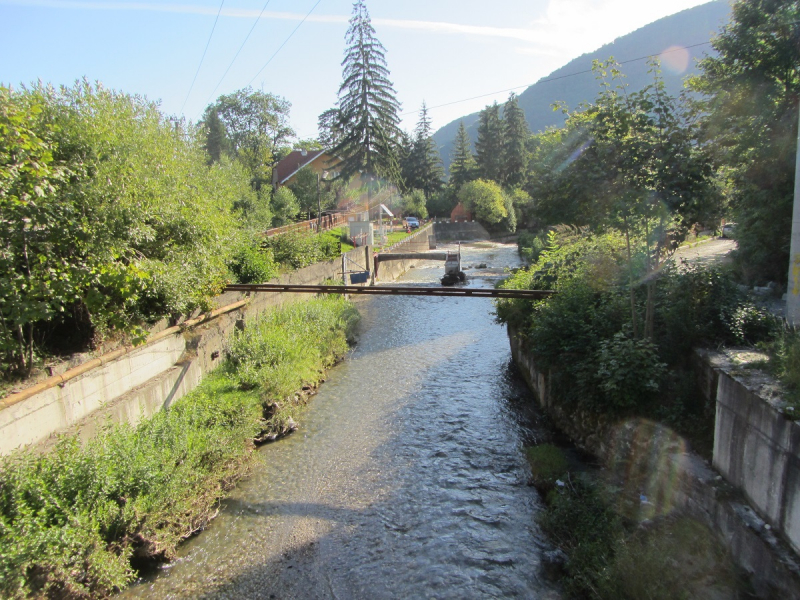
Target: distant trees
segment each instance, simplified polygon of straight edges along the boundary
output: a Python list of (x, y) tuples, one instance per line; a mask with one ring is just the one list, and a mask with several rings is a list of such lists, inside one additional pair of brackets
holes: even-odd
[(450, 167), (450, 175), (449, 184), (453, 189), (458, 190), (466, 182), (471, 181), (477, 177), (477, 164), (471, 150), (471, 143), (467, 132), (462, 120), (459, 126), (451, 162)]
[(488, 225), (496, 225), (508, 217), (507, 199), (501, 187), (495, 182), (480, 179), (463, 184), (458, 193), (458, 198), (467, 210), (471, 211), (479, 221)]
[(503, 184), (511, 188), (521, 186), (525, 181), (528, 159), (526, 144), (530, 134), (523, 110), (519, 106), (517, 96), (512, 92), (504, 106), (503, 117), (502, 167), (500, 175)]
[(496, 102), (482, 110), (479, 117), (478, 136), (476, 144), (476, 160), (478, 172), (481, 178), (499, 183), (503, 180), (502, 175), (504, 167), (504, 129), (500, 114), (499, 106)]
[(425, 103), (423, 102), (418, 123), (403, 158), (402, 164), (403, 182), (406, 189), (420, 189), (427, 200), (444, 187), (444, 170), (439, 151), (432, 137), (431, 124)]
[(364, 0), (356, 0), (346, 37), (347, 46), (343, 63), (343, 80), (340, 87), (336, 113), (326, 113), (326, 143), (336, 140), (330, 152), (341, 158), (340, 177), (347, 179), (358, 173), (374, 174), (394, 182), (399, 181), (400, 173), (397, 157), (400, 134), (399, 103), (389, 75), (384, 47), (376, 37)]

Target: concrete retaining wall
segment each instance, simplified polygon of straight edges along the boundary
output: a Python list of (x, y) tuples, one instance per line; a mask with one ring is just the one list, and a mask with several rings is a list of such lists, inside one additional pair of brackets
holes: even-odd
[(491, 237), (487, 230), (479, 222), (434, 222), (434, 231), (437, 242), (442, 243), (457, 241), (466, 241), (488, 239)]
[[(650, 500), (646, 507), (656, 515), (680, 509), (716, 532), (738, 566), (748, 574), (759, 598), (800, 598), (800, 573), (793, 536), (798, 520), (795, 498), (798, 490), (797, 449), (798, 436), (795, 422), (788, 427), (761, 406), (767, 403), (744, 388), (735, 391), (735, 381), (703, 358), (698, 378), (701, 388), (717, 398), (717, 428), (714, 465), (719, 472), (688, 450), (678, 435), (661, 425), (636, 419), (617, 422), (587, 416), (576, 410), (565, 410), (554, 401), (546, 375), (540, 372), (513, 328), (509, 328), (512, 356), (542, 408), (577, 445), (598, 457), (605, 464), (616, 485), (636, 495), (643, 491)], [(783, 519), (784, 527), (780, 529), (759, 506), (759, 502)]]
[(740, 376), (730, 366), (726, 366), (717, 352), (710, 356), (717, 361), (719, 373), (716, 394), (716, 414), (713, 465), (725, 478), (742, 491), (755, 508), (771, 526), (782, 533), (796, 551), (800, 553), (800, 424), (786, 417), (778, 398), (766, 398), (759, 394), (758, 383), (744, 371)]
[[(5, 455), (18, 448), (38, 443), (48, 446), (59, 433), (78, 432), (82, 438), (91, 437), (95, 431), (110, 422), (136, 422), (151, 415), (196, 387), (204, 375), (216, 367), (223, 352), (224, 340), (237, 325), (249, 321), (268, 308), (292, 302), (305, 301), (314, 296), (306, 294), (259, 293), (253, 295), (247, 305), (135, 349), (67, 381), (44, 390), (0, 410), (0, 454)], [(277, 282), (297, 284), (318, 284), (327, 279), (341, 280), (341, 259), (337, 259), (307, 267), (280, 277)], [(372, 269), (372, 253), (369, 247), (355, 249), (347, 254), (351, 262)], [(215, 304), (220, 307), (233, 304), (245, 298), (246, 294), (229, 292), (215, 298)]]

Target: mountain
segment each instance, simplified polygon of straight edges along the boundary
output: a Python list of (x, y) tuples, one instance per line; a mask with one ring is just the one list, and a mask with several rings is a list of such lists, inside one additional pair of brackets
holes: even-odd
[[(728, 0), (716, 0), (661, 19), (619, 38), (591, 53), (580, 56), (529, 87), (519, 97), (519, 103), (524, 111), (531, 131), (538, 132), (550, 127), (563, 125), (565, 117), (560, 111), (553, 111), (552, 104), (561, 100), (572, 110), (584, 102), (591, 102), (596, 96), (600, 88), (591, 69), (593, 60), (605, 60), (612, 56), (622, 65), (622, 70), (632, 91), (641, 89), (652, 81), (652, 75), (647, 72), (649, 67), (643, 57), (659, 54), (669, 48), (678, 46), (686, 48), (689, 54), (688, 70), (682, 71), (670, 69), (666, 59), (679, 58), (680, 52), (669, 52), (662, 61), (662, 72), (667, 92), (675, 96), (681, 91), (684, 77), (696, 73), (695, 61), (713, 50), (706, 42), (729, 20), (730, 6)], [(460, 120), (464, 122), (473, 144), (477, 138), (478, 113), (473, 113), (452, 122), (438, 130), (433, 137), (439, 148), (446, 167), (448, 168)]]

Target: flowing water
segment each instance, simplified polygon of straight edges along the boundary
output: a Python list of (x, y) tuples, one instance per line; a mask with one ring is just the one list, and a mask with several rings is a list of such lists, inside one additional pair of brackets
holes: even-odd
[[(344, 363), (334, 368), (303, 414), (300, 430), (293, 436), (262, 448), (252, 476), (238, 486), (209, 528), (183, 546), (179, 559), (161, 569), (158, 575), (131, 588), (122, 596), (146, 598), (376, 598), (555, 598), (559, 595), (541, 576), (540, 559), (546, 544), (535, 522), (542, 503), (528, 483), (529, 473), (522, 448), (548, 435), (535, 410), (533, 399), (512, 367), (505, 329), (494, 322), (492, 301), (484, 298), (373, 297), (356, 300), (363, 317), (358, 344)], [(464, 248), (464, 266), (487, 264), (486, 268), (468, 270), (469, 286), (492, 286), (506, 268), (518, 265), (515, 246), (485, 243)], [(442, 263), (424, 263), (398, 281), (407, 285), (431, 285), (442, 275)]]

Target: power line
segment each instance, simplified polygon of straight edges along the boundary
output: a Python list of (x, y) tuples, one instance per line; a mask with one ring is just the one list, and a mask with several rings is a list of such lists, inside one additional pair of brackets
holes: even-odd
[(260, 20), (271, 0), (268, 0), (264, 5), (250, 30), (225, 71), (217, 84), (210, 94), (206, 104), (208, 104), (216, 91), (219, 87), (231, 68), (243, 48)]
[(271, 62), (280, 51), (293, 36), (299, 28), (307, 19), (320, 3), (323, 0), (317, 0), (316, 3), (292, 32), (270, 58), (262, 67), (248, 84), (251, 85)]
[[(476, 96), (429, 107), (428, 110), (431, 110), (469, 101), (496, 95), (502, 93), (508, 92), (530, 87), (535, 84), (528, 84)], [(648, 59), (670, 53), (711, 44), (710, 41), (677, 48), (660, 53), (618, 62), (621, 65)], [(554, 81), (585, 74), (593, 72), (591, 69), (586, 70), (550, 78), (540, 80), (535, 83), (542, 83)], [(402, 113), (401, 117), (416, 114), (417, 111)]]
[(196, 72), (188, 93), (186, 98), (183, 104), (181, 110), (182, 114), (188, 100), (201, 68), (212, 38), (225, 0), (222, 0), (216, 16), (215, 20), (199, 65)]

